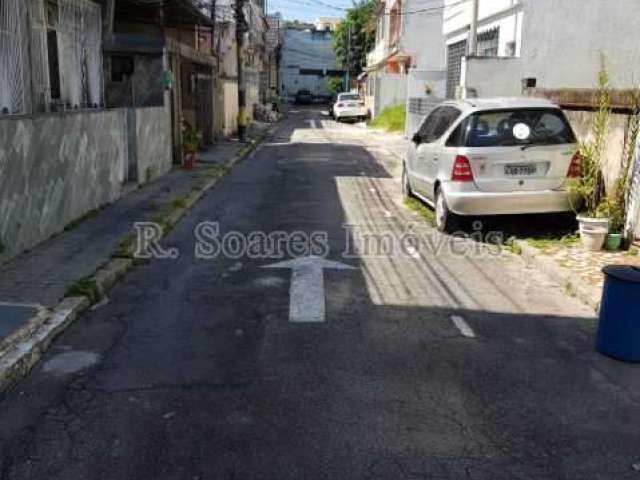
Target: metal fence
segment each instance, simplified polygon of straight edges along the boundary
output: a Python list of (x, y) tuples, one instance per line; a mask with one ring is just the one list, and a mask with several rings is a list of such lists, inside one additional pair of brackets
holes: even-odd
[(24, 113), (25, 107), (25, 93), (23, 49), (24, 34), (23, 21), (24, 9), (23, 0), (3, 0), (0, 4), (0, 114), (17, 114)]

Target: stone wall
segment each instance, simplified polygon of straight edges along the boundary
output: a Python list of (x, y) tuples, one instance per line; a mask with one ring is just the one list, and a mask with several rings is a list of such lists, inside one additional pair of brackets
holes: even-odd
[(124, 129), (126, 118), (123, 111), (103, 111), (45, 115), (34, 118), (0, 119), (0, 241), (3, 247), (0, 256), (6, 258), (33, 247), (38, 243), (61, 230), (68, 224), (91, 210), (113, 201), (119, 197), (124, 179), (127, 154), (126, 133)]
[(0, 118), (0, 263), (34, 246), (65, 228), (69, 224), (93, 210), (118, 199), (122, 194), (122, 185), (129, 180), (142, 184), (167, 172), (172, 167), (170, 114), (167, 107), (148, 107), (135, 109), (118, 109), (94, 112), (59, 113), (34, 117)]
[(169, 171), (172, 166), (171, 143), (171, 130), (170, 113), (167, 107), (149, 107), (135, 109), (135, 139), (138, 183), (143, 184)]

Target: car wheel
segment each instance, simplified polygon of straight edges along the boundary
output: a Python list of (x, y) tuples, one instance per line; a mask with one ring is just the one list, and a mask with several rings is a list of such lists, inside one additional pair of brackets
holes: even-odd
[(435, 217), (436, 229), (441, 232), (452, 233), (457, 229), (459, 224), (457, 216), (450, 211), (446, 201), (446, 197), (440, 188), (437, 189), (435, 197)]
[(403, 199), (408, 200), (406, 199), (413, 198), (413, 194), (411, 188), (406, 166), (403, 163), (402, 178), (402, 191)]

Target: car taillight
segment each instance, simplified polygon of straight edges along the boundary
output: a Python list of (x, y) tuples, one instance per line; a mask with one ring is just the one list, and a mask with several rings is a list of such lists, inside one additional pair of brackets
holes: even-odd
[(340, 108), (344, 107), (344, 104), (343, 103), (339, 103), (338, 102), (337, 107)]
[(359, 101), (358, 104), (359, 106), (363, 106), (366, 104), (362, 101)]
[(468, 158), (464, 156), (457, 156), (454, 162), (451, 180), (457, 182), (470, 182), (474, 180), (473, 173), (471, 168), (470, 163)]
[(567, 177), (570, 178), (580, 178), (582, 175), (582, 159), (580, 153), (576, 152), (573, 156), (568, 170)]

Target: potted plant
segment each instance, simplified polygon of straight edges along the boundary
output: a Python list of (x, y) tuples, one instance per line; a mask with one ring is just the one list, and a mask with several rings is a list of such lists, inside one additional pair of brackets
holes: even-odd
[(197, 154), (202, 146), (202, 134), (188, 122), (184, 120), (183, 125), (183, 149), (184, 153), (183, 160), (183, 167), (186, 169), (190, 169), (194, 168), (197, 158)]
[(583, 247), (587, 250), (593, 251), (600, 250), (603, 246), (609, 231), (610, 221), (607, 208), (603, 208), (601, 204), (605, 198), (605, 186), (602, 171), (606, 149), (606, 143), (610, 120), (610, 92), (608, 75), (603, 63), (598, 75), (598, 109), (594, 117), (591, 138), (579, 143), (577, 155), (575, 158), (579, 159), (581, 172), (579, 177), (569, 179), (567, 186), (575, 207), (579, 207), (577, 218), (580, 228), (580, 236)]
[(632, 114), (630, 118), (628, 132), (624, 147), (620, 173), (612, 190), (603, 202), (600, 209), (611, 219), (610, 232), (606, 241), (606, 249), (615, 251), (620, 249), (625, 238), (625, 230), (630, 198), (630, 181), (635, 151), (640, 130), (640, 89), (636, 89), (631, 92), (629, 100), (632, 106)]

